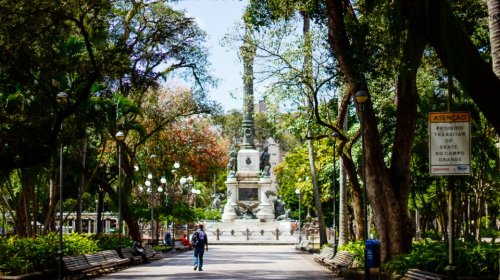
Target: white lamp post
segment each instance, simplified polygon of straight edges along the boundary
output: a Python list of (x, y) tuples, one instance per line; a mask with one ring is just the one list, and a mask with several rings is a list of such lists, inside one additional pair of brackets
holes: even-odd
[(191, 190), (192, 195), (193, 193), (194, 201), (194, 207), (196, 210), (196, 196), (200, 194), (201, 192), (200, 190), (196, 189), (193, 187)]
[[(301, 223), (301, 193), (299, 188), (297, 188), (296, 187), (295, 192), (298, 196), (299, 204), (299, 244), (302, 240), (302, 236)], [(299, 180), (300, 182), (300, 179)]]
[[(63, 236), (62, 238), (63, 230), (63, 148), (62, 137), (63, 123), (61, 120), (60, 133), (61, 138), (60, 141), (60, 151), (59, 182), (59, 245), (58, 254), (59, 258), (58, 271), (58, 279), (61, 280), (62, 278), (63, 253)], [(67, 103), (68, 95), (64, 92), (59, 92), (56, 96), (56, 101), (62, 106)]]
[(121, 248), (121, 236), (123, 232), (122, 227), (122, 206), (121, 183), (122, 185), (121, 178), (121, 145), (125, 138), (125, 134), (121, 131), (118, 131), (115, 135), (115, 139), (117, 140), (118, 150), (118, 219), (119, 245)]
[[(177, 183), (173, 183), (175, 184), (172, 186), (172, 241), (176, 240), (175, 239), (175, 226), (174, 211), (174, 207), (175, 189), (175, 185)], [(173, 166), (173, 168), (171, 172), (174, 174), (174, 182), (177, 182), (177, 176), (178, 172), (177, 172), (180, 167), (180, 166), (179, 162), (175, 162)]]

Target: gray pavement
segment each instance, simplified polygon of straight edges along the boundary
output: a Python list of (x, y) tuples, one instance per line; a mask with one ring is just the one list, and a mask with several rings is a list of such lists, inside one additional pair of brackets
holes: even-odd
[(98, 279), (144, 279), (148, 280), (167, 279), (335, 279), (330, 271), (314, 262), (312, 254), (305, 253), (296, 251), (292, 245), (209, 245), (209, 251), (205, 253), (203, 271), (193, 271), (193, 251), (166, 254), (164, 259), (147, 264), (135, 266), (115, 273), (104, 275)]

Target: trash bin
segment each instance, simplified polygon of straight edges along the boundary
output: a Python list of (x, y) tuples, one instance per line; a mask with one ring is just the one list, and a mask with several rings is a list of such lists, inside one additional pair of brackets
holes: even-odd
[(380, 253), (380, 248), (381, 244), (379, 240), (373, 239), (368, 239), (365, 244), (366, 248), (366, 264), (368, 268), (376, 268), (380, 266), (380, 258), (381, 260)]

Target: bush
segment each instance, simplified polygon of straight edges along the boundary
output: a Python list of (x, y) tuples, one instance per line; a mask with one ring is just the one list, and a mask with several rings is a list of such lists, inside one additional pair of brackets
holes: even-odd
[(94, 240), (96, 240), (99, 250), (100, 251), (105, 250), (116, 249), (120, 247), (131, 247), (132, 245), (132, 241), (128, 236), (116, 234), (99, 234), (95, 235), (92, 235)]
[(197, 209), (196, 212), (197, 217), (201, 220), (220, 220), (222, 217), (221, 213), (218, 210), (214, 209), (205, 210), (200, 208), (200, 210)]
[(354, 256), (354, 260), (360, 265), (364, 267), (364, 247), (365, 249), (364, 241), (357, 241), (355, 242), (351, 242), (342, 246), (338, 247), (337, 251), (346, 251), (352, 253)]
[[(38, 271), (51, 270), (57, 267), (58, 263), (59, 235), (55, 233), (49, 233), (49, 234), (32, 238), (18, 238), (17, 236), (9, 237), (0, 237), (0, 252), (3, 252), (0, 256), (0, 275), (18, 275)], [(99, 249), (96, 242), (89, 236), (74, 234), (63, 234), (63, 253), (65, 256), (76, 255), (95, 252)]]
[[(448, 243), (439, 241), (422, 240), (413, 242), (413, 248), (411, 253), (398, 256), (384, 265), (384, 269), (389, 270), (401, 275), (405, 273), (410, 268), (416, 268), (427, 271), (441, 274), (445, 274), (445, 268), (448, 263)], [(463, 276), (485, 276), (498, 275), (499, 265), (498, 266), (500, 244), (494, 244), (482, 242), (467, 242), (457, 241), (455, 249), (456, 259), (457, 274)]]

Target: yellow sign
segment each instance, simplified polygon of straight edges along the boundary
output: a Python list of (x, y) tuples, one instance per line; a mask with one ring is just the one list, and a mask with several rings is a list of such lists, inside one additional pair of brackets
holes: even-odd
[(439, 112), (433, 112), (429, 113), (429, 122), (434, 123), (443, 123), (462, 122), (470, 122), (470, 113), (468, 112), (445, 112), (447, 113)]
[(470, 164), (470, 112), (431, 112), (429, 115), (429, 145), (430, 175), (471, 175)]

